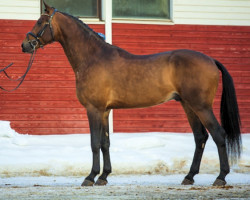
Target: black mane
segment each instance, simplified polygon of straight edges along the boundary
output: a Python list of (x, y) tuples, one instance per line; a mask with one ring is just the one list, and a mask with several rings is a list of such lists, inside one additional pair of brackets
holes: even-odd
[(104, 41), (106, 40), (102, 37), (96, 32), (92, 29), (86, 24), (78, 18), (67, 13), (62, 12), (58, 11), (59, 12), (62, 14), (67, 16), (71, 18), (81, 27), (88, 32), (94, 33), (92, 34), (99, 39), (102, 39), (100, 40)]

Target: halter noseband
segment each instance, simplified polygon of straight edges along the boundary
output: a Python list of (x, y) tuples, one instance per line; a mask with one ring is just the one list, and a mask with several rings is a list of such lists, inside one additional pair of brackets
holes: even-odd
[[(41, 15), (46, 15), (50, 17), (48, 22), (46, 22), (42, 29), (37, 33), (37, 35), (33, 34), (35, 33), (29, 32), (26, 34), (26, 37), (32, 49), (35, 49), (38, 44), (42, 47), (45, 46), (41, 43), (40, 39), (43, 35), (45, 31), (45, 30), (49, 24), (49, 26), (53, 42), (54, 40), (54, 34), (51, 22), (53, 18), (53, 17), (57, 11), (57, 9), (54, 9), (54, 10), (51, 16), (50, 16), (47, 14), (43, 14)], [(30, 40), (29, 38), (29, 34), (30, 35), (35, 38), (34, 40)]]

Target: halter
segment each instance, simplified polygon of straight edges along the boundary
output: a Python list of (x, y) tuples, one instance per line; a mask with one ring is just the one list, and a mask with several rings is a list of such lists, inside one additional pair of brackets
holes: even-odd
[[(57, 9), (54, 9), (54, 10), (51, 16), (47, 14), (43, 14), (41, 15), (45, 15), (50, 17), (48, 22), (45, 23), (43, 27), (37, 34), (36, 36), (34, 33), (30, 32), (29, 31), (26, 35), (26, 37), (32, 49), (35, 49), (38, 44), (39, 44), (41, 48), (42, 47), (44, 46), (41, 41), (40, 39), (43, 35), (45, 31), (45, 30), (49, 24), (50, 31), (52, 38), (53, 42), (54, 40), (54, 35), (53, 28), (51, 22), (53, 18), (53, 17), (57, 11)], [(35, 38), (34, 40), (30, 40), (29, 37), (30, 34), (33, 38)]]

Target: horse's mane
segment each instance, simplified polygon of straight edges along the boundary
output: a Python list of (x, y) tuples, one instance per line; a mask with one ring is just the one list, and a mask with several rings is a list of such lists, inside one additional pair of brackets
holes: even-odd
[(97, 38), (103, 40), (101, 41), (105, 41), (106, 40), (102, 37), (96, 32), (92, 29), (86, 24), (82, 21), (76, 17), (71, 15), (70, 14), (59, 11), (57, 11), (64, 15), (69, 17), (75, 21), (78, 25), (86, 31), (92, 33), (92, 35), (93, 35)]

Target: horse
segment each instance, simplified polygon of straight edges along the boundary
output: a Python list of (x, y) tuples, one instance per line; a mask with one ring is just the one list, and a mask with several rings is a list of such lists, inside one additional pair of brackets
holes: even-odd
[[(233, 79), (225, 67), (218, 61), (202, 53), (186, 49), (175, 50), (151, 55), (134, 55), (116, 46), (108, 44), (98, 34), (77, 18), (66, 13), (60, 12), (45, 3), (45, 13), (41, 15), (31, 32), (28, 32), (22, 43), (22, 51), (26, 53), (32, 53), (41, 47), (56, 41), (61, 44), (75, 74), (76, 86), (76, 94), (79, 101), (86, 109), (89, 122), (93, 162), (90, 174), (84, 180), (81, 186), (106, 185), (108, 176), (112, 171), (109, 151), (110, 141), (108, 117), (111, 109), (142, 108), (157, 105), (172, 100), (179, 101), (184, 109), (193, 132), (196, 146), (190, 170), (182, 182), (183, 185), (190, 185), (194, 183), (194, 176), (199, 173), (201, 160), (209, 132), (217, 147), (220, 161), (220, 173), (212, 185), (221, 186), (226, 184), (225, 177), (230, 172), (229, 159), (236, 162), (240, 157), (242, 143), (241, 145), (240, 117)], [(220, 115), (221, 126), (214, 114), (212, 107), (220, 78), (220, 71), (222, 75), (222, 91)], [(104, 164), (102, 173), (95, 183), (95, 178), (100, 172), (100, 151), (102, 152)]]

